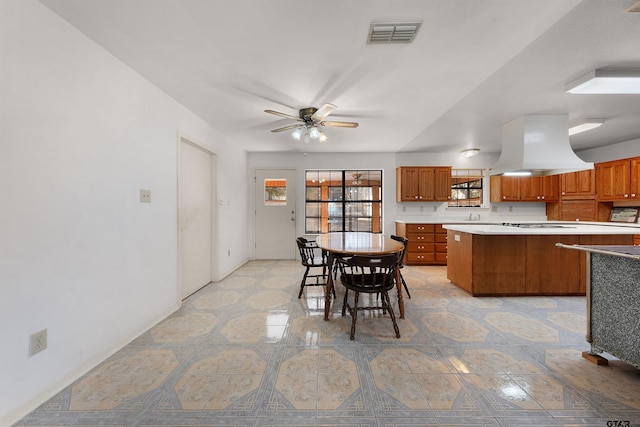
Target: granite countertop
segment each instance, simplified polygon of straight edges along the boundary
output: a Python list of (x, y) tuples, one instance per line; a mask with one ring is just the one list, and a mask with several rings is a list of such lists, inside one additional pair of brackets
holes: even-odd
[(608, 245), (604, 246), (594, 245), (565, 245), (558, 243), (556, 246), (569, 249), (573, 249), (596, 253), (617, 256), (634, 259), (640, 261), (640, 246), (626, 245)]
[(521, 223), (522, 227), (512, 226), (500, 224), (480, 224), (476, 222), (467, 221), (466, 223), (448, 224), (442, 225), (445, 229), (472, 234), (487, 235), (609, 235), (632, 234), (640, 234), (640, 225), (636, 224), (627, 224), (570, 222), (552, 221)]

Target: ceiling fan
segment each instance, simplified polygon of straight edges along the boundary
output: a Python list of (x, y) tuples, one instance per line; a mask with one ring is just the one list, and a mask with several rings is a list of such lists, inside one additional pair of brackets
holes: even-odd
[(359, 124), (355, 122), (331, 121), (323, 120), (337, 108), (335, 105), (327, 103), (323, 105), (318, 109), (313, 107), (309, 107), (300, 109), (297, 116), (287, 114), (272, 110), (263, 110), (267, 113), (294, 120), (298, 123), (296, 123), (272, 130), (270, 131), (275, 133), (284, 131), (294, 129), (293, 137), (299, 140), (304, 136), (305, 142), (309, 142), (309, 139), (317, 139), (321, 142), (325, 141), (327, 138), (319, 128), (325, 126), (335, 127), (356, 128)]

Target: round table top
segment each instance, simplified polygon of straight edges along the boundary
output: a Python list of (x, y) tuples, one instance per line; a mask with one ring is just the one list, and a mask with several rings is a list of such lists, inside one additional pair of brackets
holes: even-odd
[(401, 242), (396, 241), (385, 235), (365, 232), (336, 232), (318, 235), (316, 242), (319, 247), (330, 252), (342, 254), (376, 255), (397, 253), (403, 250), (404, 246)]

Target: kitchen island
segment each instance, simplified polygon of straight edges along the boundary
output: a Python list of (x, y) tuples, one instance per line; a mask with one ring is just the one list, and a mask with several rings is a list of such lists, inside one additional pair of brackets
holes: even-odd
[(444, 225), (447, 230), (447, 244), (448, 248), (447, 277), (451, 282), (475, 296), (520, 295), (586, 295), (586, 254), (576, 251), (567, 251), (555, 246), (557, 242), (567, 245), (633, 245), (634, 234), (640, 234), (640, 227), (616, 225), (607, 223), (593, 224), (581, 224), (569, 222), (553, 223), (540, 223), (487, 225), (460, 224)]

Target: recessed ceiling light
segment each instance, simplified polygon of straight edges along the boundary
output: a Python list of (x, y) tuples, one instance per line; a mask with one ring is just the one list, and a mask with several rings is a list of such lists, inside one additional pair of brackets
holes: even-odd
[(478, 154), (480, 150), (479, 148), (470, 148), (461, 151), (462, 155), (468, 158), (472, 157)]
[(594, 129), (603, 125), (605, 120), (601, 118), (583, 118), (570, 123), (569, 128), (569, 135), (573, 135), (579, 133)]
[(616, 70), (611, 70), (597, 69), (565, 85), (565, 91), (574, 94), (640, 94), (640, 69)]

